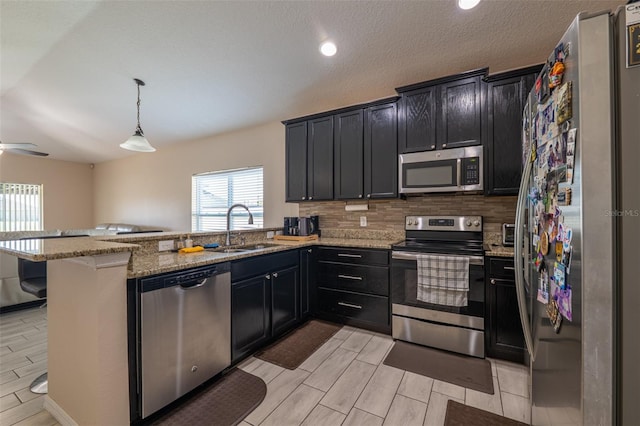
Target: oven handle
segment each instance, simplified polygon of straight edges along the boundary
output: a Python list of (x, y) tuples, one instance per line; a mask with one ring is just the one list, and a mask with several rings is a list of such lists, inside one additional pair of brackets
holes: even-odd
[[(392, 259), (401, 260), (417, 260), (418, 255), (422, 253), (408, 252), (396, 251), (392, 251)], [(448, 256), (465, 257), (469, 259), (469, 265), (477, 265), (484, 266), (484, 256), (467, 256), (445, 255)]]

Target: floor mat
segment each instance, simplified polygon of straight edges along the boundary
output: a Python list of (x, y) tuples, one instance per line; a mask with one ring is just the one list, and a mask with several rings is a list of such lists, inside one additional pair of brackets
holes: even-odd
[(400, 341), (396, 341), (393, 347), (385, 359), (384, 364), (425, 376), (490, 394), (494, 394), (491, 365), (488, 360), (456, 354)]
[(452, 400), (448, 400), (444, 425), (447, 426), (526, 426), (526, 424), (515, 420), (473, 407), (462, 404)]
[(195, 426), (230, 426), (237, 425), (263, 401), (267, 391), (266, 383), (260, 378), (239, 369), (235, 369), (208, 387), (166, 413), (152, 423), (153, 425), (172, 426), (182, 426), (186, 425)]
[(342, 328), (343, 326), (317, 320), (311, 320), (305, 324), (269, 346), (255, 354), (254, 357), (291, 370), (295, 370), (301, 364), (323, 344)]

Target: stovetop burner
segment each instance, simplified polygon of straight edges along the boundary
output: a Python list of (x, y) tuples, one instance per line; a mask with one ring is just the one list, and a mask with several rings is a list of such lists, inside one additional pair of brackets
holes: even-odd
[(393, 246), (393, 250), (427, 253), (478, 256), (483, 256), (482, 216), (407, 216), (405, 223), (405, 240)]

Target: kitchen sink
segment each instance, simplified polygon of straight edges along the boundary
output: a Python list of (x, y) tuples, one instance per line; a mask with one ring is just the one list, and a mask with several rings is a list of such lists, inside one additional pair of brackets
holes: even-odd
[(214, 249), (215, 251), (225, 253), (240, 253), (261, 250), (266, 249), (272, 247), (277, 246), (277, 244), (265, 243), (264, 244), (244, 245), (243, 246), (229, 247), (228, 248), (224, 247)]

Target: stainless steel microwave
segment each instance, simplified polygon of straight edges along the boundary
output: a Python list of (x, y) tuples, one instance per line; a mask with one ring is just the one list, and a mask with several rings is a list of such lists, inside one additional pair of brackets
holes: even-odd
[(404, 194), (438, 192), (478, 191), (483, 190), (483, 151), (482, 146), (473, 146), (471, 147), (457, 148), (442, 150), (419, 152), (403, 154), (399, 155), (399, 191)]

